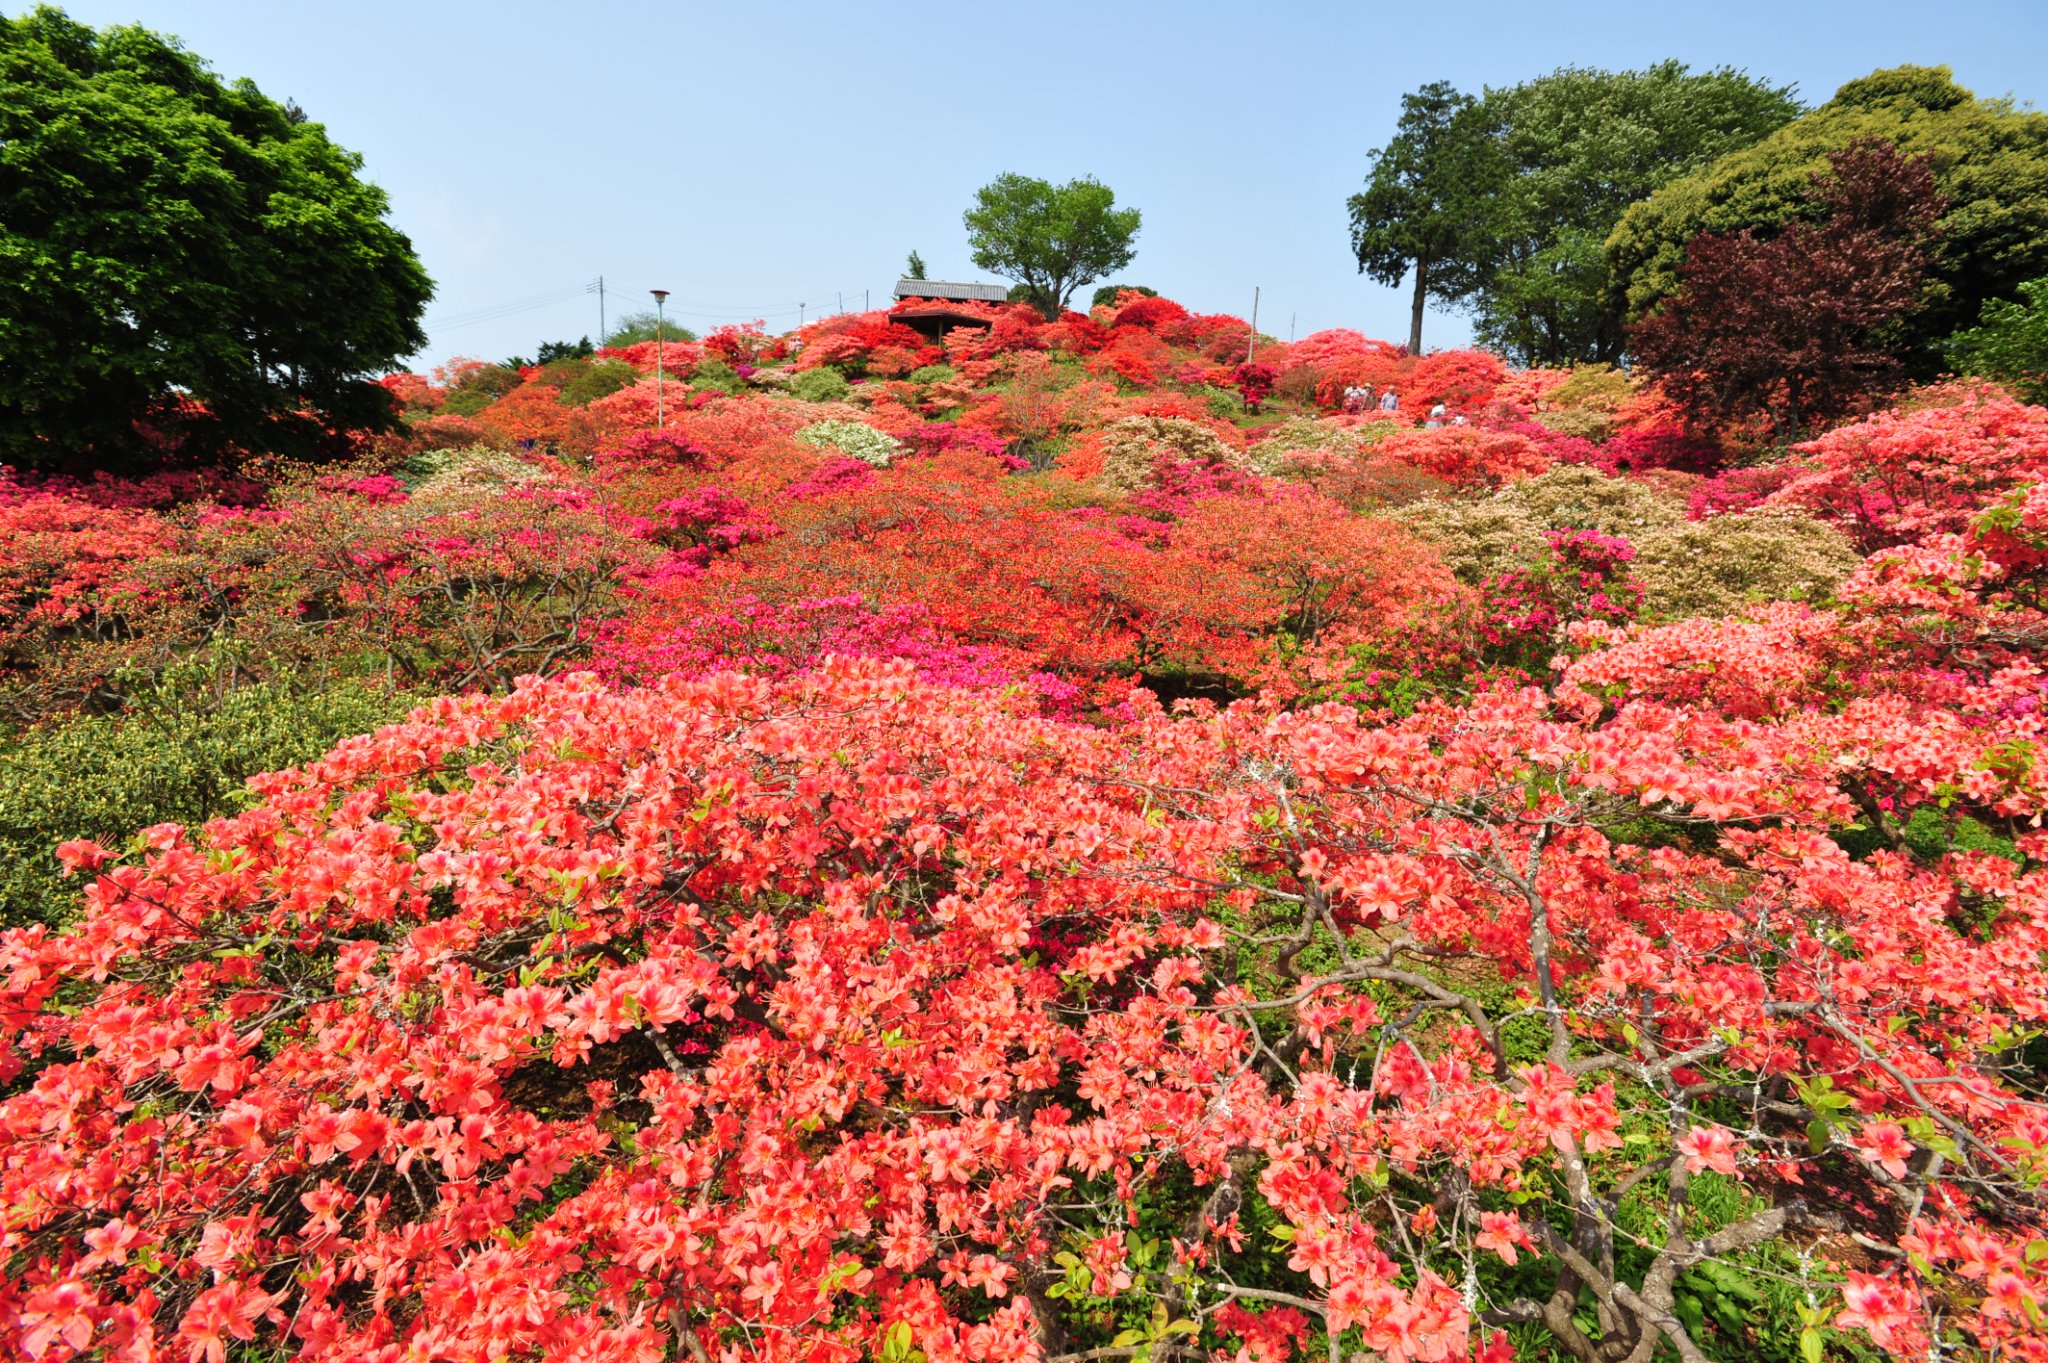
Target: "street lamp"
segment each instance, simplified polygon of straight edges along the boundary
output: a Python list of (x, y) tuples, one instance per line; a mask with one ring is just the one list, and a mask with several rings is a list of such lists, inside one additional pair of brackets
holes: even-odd
[(651, 293), (657, 304), (657, 429), (665, 429), (665, 413), (663, 395), (664, 376), (663, 369), (663, 351), (665, 347), (665, 326), (664, 303), (670, 291), (663, 289), (652, 289)]

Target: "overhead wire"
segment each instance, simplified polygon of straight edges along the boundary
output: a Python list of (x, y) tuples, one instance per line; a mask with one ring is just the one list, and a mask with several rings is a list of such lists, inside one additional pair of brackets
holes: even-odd
[[(663, 306), (664, 313), (696, 319), (720, 321), (800, 317), (820, 318), (840, 312), (839, 300), (847, 295), (865, 293), (865, 289), (851, 290), (822, 290), (798, 301), (761, 306), (735, 306), (696, 300), (683, 300)], [(527, 312), (560, 305), (598, 292), (598, 280), (592, 280), (497, 304), (425, 318), (421, 325), (430, 332), (458, 329), (499, 320)], [(607, 279), (604, 290), (606, 297), (620, 299), (622, 315), (636, 290), (616, 287)], [(812, 304), (811, 297), (822, 301)]]

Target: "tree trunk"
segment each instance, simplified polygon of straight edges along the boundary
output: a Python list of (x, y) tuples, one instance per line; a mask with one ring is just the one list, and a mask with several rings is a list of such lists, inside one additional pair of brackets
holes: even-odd
[(1428, 261), (1418, 257), (1415, 267), (1415, 283), (1411, 314), (1411, 324), (1408, 346), (1411, 355), (1420, 356), (1422, 352), (1422, 327), (1426, 297)]

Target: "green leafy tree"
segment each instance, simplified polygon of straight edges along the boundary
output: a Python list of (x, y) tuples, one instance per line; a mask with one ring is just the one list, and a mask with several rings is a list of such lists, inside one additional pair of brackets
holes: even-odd
[(976, 204), (964, 214), (974, 265), (1018, 282), (1029, 300), (1049, 318), (1057, 318), (1079, 288), (1129, 264), (1135, 255), (1133, 242), (1140, 228), (1140, 212), (1136, 208), (1116, 209), (1112, 190), (1089, 176), (1056, 186), (1044, 180), (1007, 172), (976, 192)]
[(1352, 246), (1361, 272), (1388, 286), (1397, 286), (1413, 272), (1413, 296), (1408, 349), (1421, 353), (1423, 312), (1429, 297), (1453, 304), (1468, 297), (1482, 282), (1494, 248), (1490, 215), (1506, 171), (1476, 100), (1439, 80), (1403, 97), (1403, 110), (1393, 139), (1370, 154), (1372, 163), (1365, 189), (1349, 199)]
[(377, 427), (396, 420), (389, 394), (369, 379), (426, 344), (419, 317), (433, 289), (407, 238), (388, 222), (385, 193), (359, 177), (361, 158), (331, 143), (321, 125), (242, 80), (228, 84), (174, 41), (133, 25), (92, 30), (45, 6), (17, 19), (0, 16), (0, 355), (0, 461), (39, 467), (113, 467), (151, 461), (170, 445), (191, 456), (241, 447), (311, 455), (336, 428)]
[(664, 321), (653, 310), (624, 315), (619, 319), (605, 335), (603, 343), (604, 348), (620, 348), (657, 339), (657, 330), (669, 341), (696, 341), (697, 334), (671, 319)]
[(1159, 297), (1157, 290), (1144, 286), (1114, 284), (1098, 287), (1091, 296), (1091, 307), (1113, 305), (1120, 294), (1127, 291), (1136, 293), (1145, 297)]
[(1703, 233), (1723, 235), (1749, 228), (1769, 230), (1795, 218), (1813, 218), (1816, 210), (1806, 192), (1815, 174), (1827, 171), (1830, 158), (1863, 138), (1880, 137), (1908, 156), (1932, 153), (1936, 187), (1949, 205), (1941, 220), (1928, 304), (1912, 321), (1911, 369), (1924, 376), (1939, 367), (1941, 340), (1974, 322), (1989, 300), (2015, 298), (2022, 283), (2048, 276), (2048, 113), (2018, 110), (2008, 100), (1980, 99), (1954, 82), (1949, 68), (1906, 66), (1875, 73), (1842, 86), (1829, 101), (1752, 145), (1671, 182), (1623, 214), (1605, 247), (1614, 285), (1637, 317), (1677, 291), (1688, 244)]
[(905, 277), (911, 280), (922, 281), (927, 279), (927, 266), (917, 251), (913, 250), (907, 256)]
[(1486, 91), (1479, 115), (1501, 150), (1505, 174), (1492, 207), (1492, 264), (1470, 299), (1479, 341), (1526, 364), (1614, 363), (1626, 347), (1626, 309), (1609, 287), (1605, 242), (1626, 209), (1666, 183), (1770, 134), (1802, 112), (1790, 88), (1769, 85), (1728, 67), (1694, 74), (1684, 64), (1671, 60), (1638, 72), (1566, 68), (1515, 86)]
[(1947, 346), (1950, 359), (1962, 373), (1999, 380), (2031, 402), (2048, 403), (2048, 278), (2019, 285), (2019, 301), (1992, 300), (1983, 307), (1978, 326), (1957, 333)]
[(565, 360), (586, 359), (594, 354), (594, 347), (587, 335), (575, 342), (559, 341), (542, 342), (533, 358), (513, 356), (503, 362), (506, 367), (517, 369), (534, 365), (546, 365)]

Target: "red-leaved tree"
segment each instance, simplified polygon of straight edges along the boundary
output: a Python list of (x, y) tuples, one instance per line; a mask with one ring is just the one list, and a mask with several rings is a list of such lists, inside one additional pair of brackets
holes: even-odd
[(1807, 201), (1817, 220), (1791, 222), (1770, 234), (1751, 228), (1728, 234), (1703, 233), (1689, 244), (1679, 294), (1633, 327), (1630, 347), (1641, 369), (1653, 376), (1696, 426), (1715, 430), (1767, 420), (1783, 435), (1795, 436), (1889, 391), (1904, 375), (1899, 352), (1899, 326), (1924, 303), (1930, 252), (1944, 205), (1926, 157), (1906, 157), (1882, 139), (1863, 139), (1830, 156), (1831, 171), (1816, 176)]

